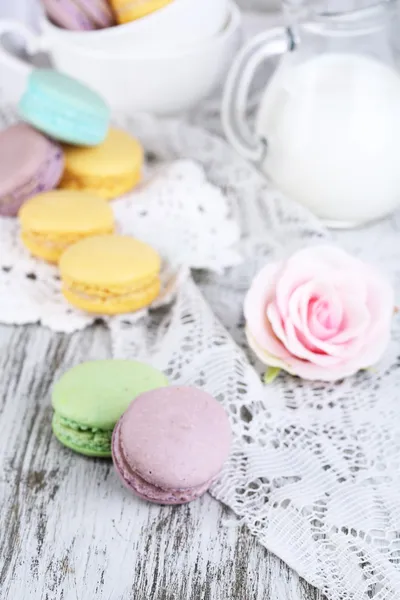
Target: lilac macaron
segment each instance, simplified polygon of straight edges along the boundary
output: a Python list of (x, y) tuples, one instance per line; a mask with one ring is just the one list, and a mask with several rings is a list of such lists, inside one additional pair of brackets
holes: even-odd
[(0, 132), (0, 216), (16, 216), (20, 208), (25, 201), (38, 193), (54, 189), (60, 181), (64, 167), (64, 156), (60, 146), (25, 123), (18, 123)]
[(63, 28), (71, 30), (92, 30), (104, 28), (111, 26), (115, 24), (115, 19), (111, 8), (107, 0), (42, 0), (46, 13), (50, 20)]
[(112, 452), (115, 467), (124, 484), (136, 495), (148, 501), (161, 504), (183, 504), (196, 499), (206, 492), (218, 476), (230, 452), (231, 444), (231, 429), (227, 415), (222, 406), (209, 394), (199, 389), (191, 387), (167, 387), (144, 393), (134, 400), (119, 421), (113, 433)]

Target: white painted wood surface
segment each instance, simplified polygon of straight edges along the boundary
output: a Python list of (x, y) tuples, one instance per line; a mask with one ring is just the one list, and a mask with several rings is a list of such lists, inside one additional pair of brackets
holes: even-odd
[(177, 600), (322, 600), (322, 596), (303, 581), (281, 561), (269, 553), (242, 527), (227, 526), (223, 523), (231, 516), (229, 511), (208, 495), (189, 505), (173, 508), (150, 505), (135, 498), (119, 483), (109, 460), (95, 460), (82, 457), (63, 448), (52, 435), (50, 393), (52, 384), (66, 369), (84, 360), (110, 356), (108, 333), (100, 326), (72, 336), (59, 335), (38, 327), (0, 327), (0, 515), (0, 600)]

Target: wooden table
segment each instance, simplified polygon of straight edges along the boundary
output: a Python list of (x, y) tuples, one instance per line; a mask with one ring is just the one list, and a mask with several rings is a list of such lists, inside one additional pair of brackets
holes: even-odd
[(322, 595), (302, 580), (282, 562), (259, 544), (245, 528), (224, 523), (232, 516), (229, 510), (207, 495), (192, 504), (180, 507), (157, 507), (138, 500), (122, 487), (114, 472), (110, 461), (87, 459), (65, 449), (52, 437), (50, 391), (54, 380), (69, 367), (84, 360), (110, 356), (108, 333), (100, 325), (71, 336), (56, 334), (37, 326), (13, 327), (0, 326), (0, 459), (1, 463), (0, 506), (0, 600), (306, 600), (322, 600)]

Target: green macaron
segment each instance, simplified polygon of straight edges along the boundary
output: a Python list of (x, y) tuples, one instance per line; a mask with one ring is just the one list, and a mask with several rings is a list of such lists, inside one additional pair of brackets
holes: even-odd
[(142, 393), (168, 385), (168, 381), (164, 374), (148, 365), (139, 362), (126, 360), (100, 360), (82, 363), (65, 373), (54, 386), (52, 396), (52, 403), (54, 410), (52, 425), (54, 434), (63, 445), (81, 454), (97, 457), (111, 457), (111, 440), (114, 426), (133, 400)]

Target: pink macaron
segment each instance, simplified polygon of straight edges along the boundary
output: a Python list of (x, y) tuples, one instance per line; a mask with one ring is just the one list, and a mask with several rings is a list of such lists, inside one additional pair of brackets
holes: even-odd
[(55, 24), (60, 26), (65, 29), (81, 31), (105, 28), (115, 24), (115, 19), (111, 8), (107, 0), (42, 0), (43, 5), (48, 16)]
[(56, 187), (60, 180), (64, 167), (64, 158), (62, 150), (59, 145), (25, 123), (18, 123), (0, 132), (0, 216), (16, 216), (23, 202), (38, 193), (50, 190)]
[(231, 430), (227, 414), (221, 405), (209, 394), (199, 389), (191, 387), (166, 387), (144, 393), (134, 400), (119, 421), (114, 431), (112, 445), (112, 454), (115, 467), (124, 484), (138, 496), (151, 502), (162, 504), (183, 504), (196, 499), (206, 492), (217, 477), (230, 453), (231, 443)]

